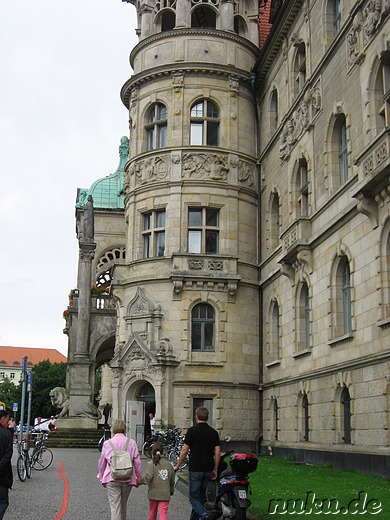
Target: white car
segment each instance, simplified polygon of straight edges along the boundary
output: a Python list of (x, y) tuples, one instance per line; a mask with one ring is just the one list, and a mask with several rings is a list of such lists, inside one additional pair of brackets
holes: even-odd
[(34, 423), (34, 430), (36, 431), (49, 432), (49, 425), (50, 417), (49, 419), (41, 418), (40, 422), (39, 423), (37, 418), (35, 418)]

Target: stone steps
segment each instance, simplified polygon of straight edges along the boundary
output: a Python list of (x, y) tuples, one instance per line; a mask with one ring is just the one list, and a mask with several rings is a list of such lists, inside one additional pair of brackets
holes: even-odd
[(55, 447), (64, 448), (93, 448), (97, 449), (98, 445), (98, 442), (102, 435), (101, 430), (96, 429), (64, 430), (57, 430), (54, 433), (50, 433), (45, 445), (49, 448)]

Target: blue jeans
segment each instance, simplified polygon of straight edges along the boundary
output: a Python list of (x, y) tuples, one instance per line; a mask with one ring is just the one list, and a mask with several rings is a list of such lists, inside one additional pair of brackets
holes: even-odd
[(199, 472), (189, 471), (189, 500), (192, 506), (192, 510), (190, 520), (199, 520), (205, 518), (206, 514), (203, 504), (204, 504), (206, 496), (206, 489), (209, 482), (211, 478), (212, 472)]
[(7, 487), (3, 486), (0, 485), (0, 520), (2, 520), (5, 512), (8, 507), (9, 503), (9, 490)]

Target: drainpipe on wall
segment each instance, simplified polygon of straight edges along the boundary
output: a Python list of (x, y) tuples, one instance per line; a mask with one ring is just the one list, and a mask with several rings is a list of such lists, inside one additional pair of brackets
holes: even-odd
[[(259, 324), (259, 377), (259, 431), (255, 440), (256, 452), (260, 454), (261, 443), (263, 436), (263, 403), (262, 394), (263, 372), (263, 340), (262, 311), (263, 305), (262, 290), (259, 285), (258, 294)], [(260, 133), (259, 116), (257, 106), (256, 89), (255, 84), (257, 63), (250, 72), (250, 76), (252, 87), (253, 103), (254, 107), (256, 127), (256, 146), (257, 158), (260, 156)], [(260, 263), (261, 257), (261, 208), (260, 204), (261, 186), (261, 177), (260, 164), (257, 163), (258, 198), (258, 234), (257, 238), (258, 244), (258, 263)], [(258, 268), (258, 280), (260, 283), (260, 268)]]

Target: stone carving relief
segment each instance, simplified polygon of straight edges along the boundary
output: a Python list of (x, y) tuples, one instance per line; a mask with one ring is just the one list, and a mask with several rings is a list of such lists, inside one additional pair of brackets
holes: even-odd
[(255, 182), (255, 177), (256, 169), (255, 165), (245, 162), (240, 160), (238, 164), (238, 181), (246, 186), (250, 187), (254, 186)]
[(359, 46), (358, 34), (356, 29), (352, 28), (350, 32), (347, 36), (347, 65), (350, 69), (354, 64), (358, 62), (359, 57), (360, 53)]
[(375, 33), (380, 22), (382, 6), (381, 5), (381, 0), (370, 0), (366, 5), (363, 11), (363, 17), (364, 21), (363, 23), (364, 45), (366, 45)]
[(182, 176), (186, 178), (206, 179), (226, 181), (229, 169), (227, 157), (219, 154), (193, 153), (184, 153), (182, 159)]
[(129, 103), (129, 125), (130, 129), (135, 129), (136, 127), (136, 118), (138, 102), (138, 96), (137, 87), (133, 87)]
[[(281, 160), (285, 160), (289, 158), (291, 151), (294, 147), (303, 133), (308, 129), (310, 120), (309, 117), (309, 103), (312, 103), (313, 95), (310, 91), (303, 101), (301, 101), (297, 108), (293, 113), (291, 118), (287, 121), (286, 125), (281, 134), (279, 146), (279, 156)], [(317, 93), (315, 103), (321, 102), (321, 98)]]
[(310, 92), (311, 94), (311, 103), (313, 118), (314, 118), (317, 113), (321, 110), (322, 106), (321, 83), (319, 79), (317, 82), (312, 88)]
[[(157, 156), (142, 160), (136, 163), (134, 169), (136, 176), (136, 184), (145, 184), (149, 182), (162, 180), (166, 178), (170, 172), (170, 167), (169, 158), (166, 156)], [(131, 174), (130, 170), (129, 172), (130, 176)]]

